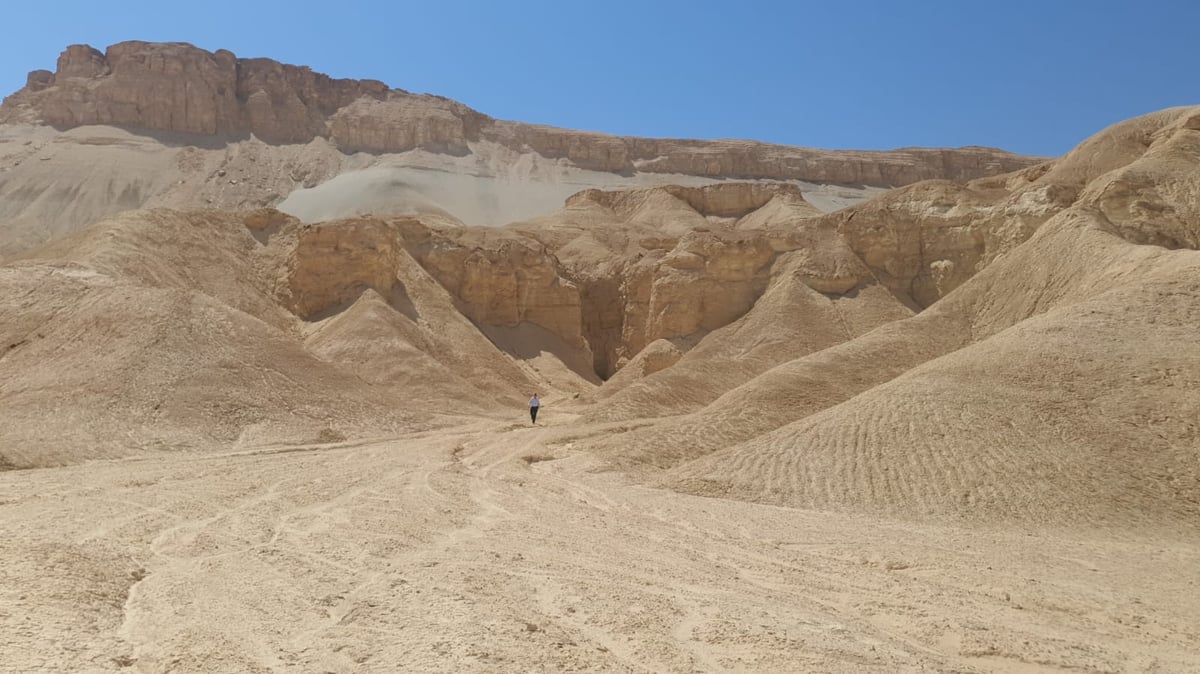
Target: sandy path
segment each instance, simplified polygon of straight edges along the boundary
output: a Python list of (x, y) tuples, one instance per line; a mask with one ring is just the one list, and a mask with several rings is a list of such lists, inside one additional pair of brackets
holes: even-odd
[(532, 428), (491, 422), (372, 443), (100, 463), (63, 469), (0, 473), (0, 671), (101, 671), (777, 671), (1200, 672), (1200, 544), (1113, 533), (1006, 532), (908, 524), (684, 496), (634, 485), (619, 474), (600, 472), (564, 438), (581, 430), (568, 419), (560, 426)]

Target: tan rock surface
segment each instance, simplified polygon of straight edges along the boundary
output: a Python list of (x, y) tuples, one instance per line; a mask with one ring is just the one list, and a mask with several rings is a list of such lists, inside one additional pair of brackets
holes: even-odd
[(464, 151), (470, 141), (489, 140), (516, 150), (527, 148), (545, 157), (566, 159), (577, 167), (609, 172), (635, 170), (642, 172), (892, 186), (933, 178), (962, 180), (1024, 168), (1032, 160), (985, 147), (944, 150), (906, 149), (889, 152), (820, 151), (740, 141), (698, 141), (625, 138), (494, 120), (448, 99), (390, 90), (380, 82), (330, 78), (307, 69), (259, 58), (239, 59), (225, 49), (213, 53), (182, 43), (123, 42), (102, 52), (85, 45), (74, 45), (62, 53), (53, 81), (40, 74), (32, 79), (35, 84), (8, 98), (0, 111), (0, 123), (37, 121), (63, 127), (98, 124), (206, 135), (252, 134), (273, 143), (305, 143), (322, 136), (351, 151), (400, 152), (419, 147), (444, 152)]
[[(989, 519), (999, 511), (1021, 521), (1061, 523), (1065, 526), (1103, 526), (1136, 518), (1144, 526), (1195, 521), (1200, 476), (1193, 468), (1197, 442), (1195, 415), (1200, 399), (1199, 358), (1185, 334), (1196, 321), (1198, 260), (1195, 250), (1142, 244), (1146, 236), (1160, 236), (1176, 243), (1189, 231), (1171, 216), (1151, 220), (1133, 211), (1128, 231), (1113, 223), (1098, 204), (1111, 202), (1115, 184), (1139, 175), (1142, 183), (1124, 183), (1127, 193), (1157, 195), (1167, 213), (1193, 213), (1196, 172), (1176, 173), (1181, 165), (1200, 162), (1195, 131), (1186, 127), (1192, 110), (1153, 116), (1155, 142), (1096, 176), (1076, 203), (1052, 217), (1026, 242), (1013, 248), (940, 302), (911, 319), (889, 323), (857, 339), (775, 367), (690, 414), (587, 446), (625, 460), (675, 467), (664, 483), (694, 492), (797, 506), (868, 511), (915, 518)], [(632, 409), (615, 395), (601, 418), (619, 417)], [(1153, 425), (1155, 436), (1134, 439)], [(1129, 129), (1117, 127), (1105, 133), (1119, 136)], [(654, 395), (639, 399), (642, 410)]]
[(535, 386), (517, 366), (500, 352), (461, 311), (458, 299), (410, 255), (405, 243), (428, 236), (426, 225), (414, 220), (359, 219), (298, 228), (292, 235), (296, 238), (287, 260), (286, 282), (277, 290), (283, 304), (307, 321), (305, 346), (325, 358), (352, 368), (356, 375), (374, 384), (403, 389), (403, 397), (424, 397), (430, 404), (441, 405), (450, 400), (457, 411), (464, 402), (488, 409), (500, 401), (511, 403), (524, 399), (516, 392)]
[(887, 152), (825, 151), (741, 141), (700, 141), (627, 138), (499, 121), (443, 97), (413, 94), (370, 80), (333, 79), (305, 68), (261, 58), (242, 59), (225, 50), (210, 52), (182, 43), (123, 42), (102, 51), (76, 44), (63, 52), (55, 71), (30, 72), (26, 87), (6, 98), (0, 112), (0, 259), (15, 255), (121, 211), (149, 207), (245, 209), (275, 205), (310, 222), (370, 214), (391, 215), (446, 214), (473, 225), (500, 225), (552, 212), (566, 197), (589, 188), (608, 189), (674, 183), (695, 187), (732, 178), (764, 180), (758, 194), (715, 187), (708, 193), (681, 186), (679, 198), (714, 218), (732, 217), (783, 182), (806, 191), (808, 203), (828, 212), (860, 201), (891, 186), (927, 179), (967, 180), (1030, 166), (1038, 160), (986, 148), (906, 149)]
[(470, 424), (434, 435), (414, 433), (366, 444), (293, 446), (287, 449), (104, 463), (40, 471), (0, 471), (0, 587), (4, 664), (18, 670), (355, 671), (722, 671), (778, 672), (798, 669), (831, 672), (1087, 670), (1188, 672), (1196, 667), (1200, 553), (1192, 538), (1155, 529), (1127, 532), (939, 526), (689, 496), (633, 484), (562, 447), (571, 435), (593, 430), (560, 415), (550, 428), (521, 429), (507, 423)]
[[(966, 183), (920, 181), (835, 213), (819, 213), (812, 188), (759, 182), (658, 186), (606, 183), (580, 167), (656, 161), (703, 170), (837, 171), (835, 164), (797, 162), (750, 145), (632, 141), (481, 121), (469, 156), (453, 157), (475, 120), (450, 103), (385, 91), (363, 99), (351, 85), (270, 63), (246, 63), (236, 122), (312, 139), (300, 146), (251, 140), (177, 147), (114, 128), (2, 127), (0, 207), (40, 229), (0, 229), (0, 246), (22, 236), (21, 251), (0, 264), (0, 668), (16, 671), (998, 671), (1190, 672), (1200, 667), (1200, 341), (1200, 108), (1168, 110), (1111, 127), (1059, 160)], [(424, 213), (305, 221), (274, 210), (132, 210), (76, 232), (48, 216), (62, 203), (81, 217), (115, 207), (95, 194), (136, 190), (134, 201), (202, 197), (218, 205), (259, 206), (265, 190), (326, 186), (365, 174), (413, 189)], [(38, 72), (4, 114), (32, 115), (34, 97), (75, 91), (72, 109), (127, 114), (78, 92), (105, 86), (132, 101), (127, 74), (145, 71), (170, 123), (206, 124), (207, 107), (176, 120), (170, 77), (218, 82), (225, 54), (181, 70), (164, 60), (177, 46), (68, 51), (53, 78)], [(428, 187), (495, 184), (536, 174), (577, 193), (561, 209), (499, 228), (465, 227)], [(428, 145), (404, 159), (342, 154), (316, 127), (341, 116), (369, 142)], [(76, 146), (87, 146), (111, 178), (78, 167)], [(48, 188), (40, 163), (89, 189)], [(902, 177), (914, 164), (885, 161), (860, 170)], [(393, 104), (429, 123), (390, 125)], [(533, 428), (524, 401), (536, 390), (545, 404)], [(540, 150), (518, 151), (483, 137), (488, 132)], [(462, 173), (496, 159), (484, 183)], [(457, 176), (414, 186), (419, 170)], [(215, 92), (211, 120), (225, 119)]]
[(668, 186), (618, 191), (587, 190), (568, 199), (565, 208), (556, 214), (510, 226), (514, 230), (543, 242), (562, 265), (562, 273), (580, 289), (584, 335), (592, 349), (598, 375), (611, 376), (655, 340), (695, 340), (744, 316), (769, 286), (774, 262), (786, 251), (796, 251), (796, 271), (816, 290), (840, 295), (874, 279), (868, 269), (830, 227), (807, 229), (805, 224), (818, 214), (793, 186), (777, 184), (727, 183), (701, 187)]
[(536, 240), (510, 234), (506, 231), (482, 228), (449, 233), (445, 236), (436, 235), (417, 249), (416, 255), (435, 278), (459, 299), (466, 315), (478, 323), (512, 328), (526, 321), (544, 327), (575, 348), (587, 349), (581, 330), (579, 290), (573, 284), (560, 276), (556, 259)]

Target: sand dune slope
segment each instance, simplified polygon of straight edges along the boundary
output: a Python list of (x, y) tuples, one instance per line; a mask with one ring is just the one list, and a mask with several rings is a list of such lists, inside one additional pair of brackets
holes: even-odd
[(412, 259), (390, 274), (406, 295), (412, 319), (377, 295), (365, 294), (353, 305), (314, 327), (295, 313), (288, 290), (298, 223), (273, 210), (240, 214), (157, 210), (120, 215), (0, 268), (0, 344), (0, 393), (6, 420), (0, 444), (4, 465), (19, 467), (53, 465), (162, 450), (203, 449), (222, 443), (235, 445), (339, 439), (434, 425), (441, 415), (478, 411), (508, 397), (514, 405), (531, 385), (520, 370), (455, 309), (449, 296)]
[(1191, 336), (1200, 317), (1200, 261), (1193, 259), (1185, 268), (1118, 289), (1023, 322), (987, 340), (935, 360), (841, 404), (759, 438), (678, 468), (670, 484), (690, 491), (807, 507), (867, 510), (914, 518), (948, 516), (988, 521), (1020, 521), (1060, 525), (1110, 525), (1195, 529), (1200, 519), (1200, 416), (1200, 350)]
[(435, 409), (439, 402), (455, 399), (457, 411), (469, 412), (495, 404), (484, 392), (431, 354), (436, 348), (426, 334), (406, 316), (373, 290), (367, 289), (352, 305), (339, 313), (314, 325), (304, 343), (307, 349), (316, 356), (339, 365), (367, 382), (382, 386), (398, 388), (409, 393), (414, 400), (423, 395), (428, 401), (423, 410)]
[(527, 375), (462, 313), (456, 299), (404, 247), (404, 228), (425, 230), (419, 221), (403, 219), (395, 222), (373, 219), (355, 219), (287, 229), (279, 245), (287, 249), (284, 302), (302, 318), (307, 347), (324, 357), (347, 367), (367, 381), (397, 388), (397, 393), (419, 400), (426, 385), (428, 407), (456, 408), (458, 400), (473, 406), (521, 405), (533, 384)]
[(671, 367), (625, 384), (620, 380), (607, 383), (594, 395), (604, 403), (588, 415), (595, 420), (615, 420), (651, 416), (667, 416), (692, 411), (776, 365), (854, 338), (884, 323), (908, 317), (912, 313), (879, 285), (867, 286), (850, 295), (827, 296), (812, 289), (789, 259), (781, 259), (772, 284), (747, 314), (735, 322), (706, 335)]
[(56, 465), (94, 458), (160, 450), (201, 449), (220, 443), (311, 440), (323, 435), (340, 438), (342, 433), (410, 427), (416, 417), (403, 411), (393, 414), (362, 390), (355, 378), (317, 360), (283, 331), (202, 293), (133, 284), (81, 267), (40, 265), (3, 268), (2, 373), (0, 387), (6, 421), (0, 433), (0, 451), (6, 463), (17, 467)]
[[(909, 319), (886, 324), (857, 339), (782, 364), (737, 387), (723, 393), (710, 404), (694, 412), (617, 438), (596, 441), (595, 449), (620, 460), (666, 467), (727, 447), (841, 403), (922, 364), (965, 347), (1051, 309), (1090, 299), (1154, 270), (1164, 249), (1134, 245), (1098, 228), (1091, 216), (1071, 211), (1040, 230), (1024, 246), (994, 263), (942, 302)], [(1044, 384), (1053, 388), (1053, 379)]]
[[(1195, 420), (1200, 400), (1200, 354), (1192, 337), (1200, 308), (1200, 253), (1195, 251), (1198, 174), (1179, 167), (1200, 165), (1200, 130), (1191, 111), (1177, 112), (1157, 128), (1141, 157), (1094, 178), (1075, 205), (1049, 221), (1030, 239), (923, 314), (824, 353), (781, 366), (673, 426), (643, 431), (630, 456), (651, 458), (665, 444), (663, 465), (718, 450), (715, 454), (677, 468), (667, 482), (687, 490), (810, 507), (860, 509), (917, 517), (940, 516), (1012, 521), (1194, 527), (1200, 478), (1194, 468), (1200, 449)], [(789, 417), (799, 420), (767, 435), (749, 440)], [(842, 357), (865, 348), (872, 356), (868, 361)], [(727, 450), (720, 445), (732, 439), (748, 440)]]
[(1198, 666), (1200, 554), (1193, 539), (1165, 538), (1150, 531), (1097, 536), (1095, 531), (1015, 531), (900, 522), (683, 495), (633, 484), (572, 450), (547, 450), (580, 428), (570, 418), (558, 417), (559, 426), (531, 429), (476, 423), (434, 433), (403, 434), (387, 441), (106, 462), (55, 470), (0, 472), (0, 596), (5, 665), (14, 670), (101, 671), (358, 671), (865, 672), (1190, 672)]
[[(1194, 107), (1166, 111), (1122, 123), (1102, 132), (1062, 159), (1006, 179), (1012, 188), (999, 207), (990, 208), (992, 220), (979, 223), (976, 237), (1007, 239), (1017, 230), (1053, 216), (1053, 205), (1068, 194), (1077, 207), (1061, 213), (1057, 224), (1039, 231), (1017, 251), (997, 242), (993, 254), (1000, 257), (958, 291), (902, 325), (889, 326), (844, 349), (812, 358), (812, 365), (854, 358), (849, 352), (860, 353), (876, 367), (847, 367), (837, 376), (802, 377), (795, 386), (785, 383), (787, 367), (772, 373), (762, 383), (778, 379), (778, 385), (767, 385), (761, 397), (752, 387), (738, 392), (754, 409), (765, 408), (762, 425), (746, 427), (749, 433), (771, 427), (773, 400), (787, 401), (813, 387), (844, 388), (837, 380), (863, 382), (846, 388), (846, 393), (858, 393), (924, 361), (976, 341), (1055, 306), (1092, 297), (1142, 269), (1136, 262), (1154, 251), (1129, 245), (1171, 230), (1171, 236), (1187, 242), (1186, 223), (1196, 209), (1195, 184), (1178, 176), (1193, 176), (1197, 158)], [(870, 202), (839, 216), (842, 226), (870, 230), (881, 204)], [(731, 438), (704, 421), (724, 411), (711, 408), (685, 425), (706, 427), (698, 436), (716, 432), (724, 441)], [(889, 195), (882, 207), (914, 204)], [(1048, 192), (1060, 195), (1050, 202), (1040, 201)], [(1117, 233), (1121, 238), (1098, 235), (1102, 230)], [(994, 190), (990, 185), (980, 185), (976, 190)], [(827, 405), (846, 398), (834, 396)], [(823, 407), (818, 393), (813, 402)], [(901, 191), (920, 191), (919, 185)], [(794, 367), (805, 368), (803, 359)]]

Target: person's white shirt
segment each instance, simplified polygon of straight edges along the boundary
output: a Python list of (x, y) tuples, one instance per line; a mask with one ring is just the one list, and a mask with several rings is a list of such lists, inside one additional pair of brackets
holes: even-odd
[(529, 404), (530, 407), (540, 407), (540, 400), (536, 395), (530, 399)]

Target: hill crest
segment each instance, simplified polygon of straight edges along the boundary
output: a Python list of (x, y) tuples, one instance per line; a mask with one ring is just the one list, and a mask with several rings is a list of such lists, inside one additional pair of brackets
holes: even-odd
[(60, 55), (55, 71), (36, 70), (28, 74), (26, 87), (5, 99), (0, 109), (0, 123), (41, 123), (64, 129), (90, 124), (205, 136), (254, 137), (275, 144), (304, 143), (324, 137), (346, 152), (388, 153), (420, 149), (453, 155), (470, 153), (473, 142), (490, 141), (519, 152), (532, 152), (588, 170), (787, 180), (892, 187), (928, 179), (966, 180), (1025, 168), (1043, 160), (989, 148), (908, 148), (886, 151), (819, 150), (740, 140), (697, 140), (624, 137), (497, 120), (448, 98), (393, 89), (376, 80), (335, 79), (306, 67), (284, 64), (265, 58), (239, 58), (227, 50), (207, 51), (189, 44), (130, 41), (112, 45), (102, 52), (88, 45), (71, 45)]

